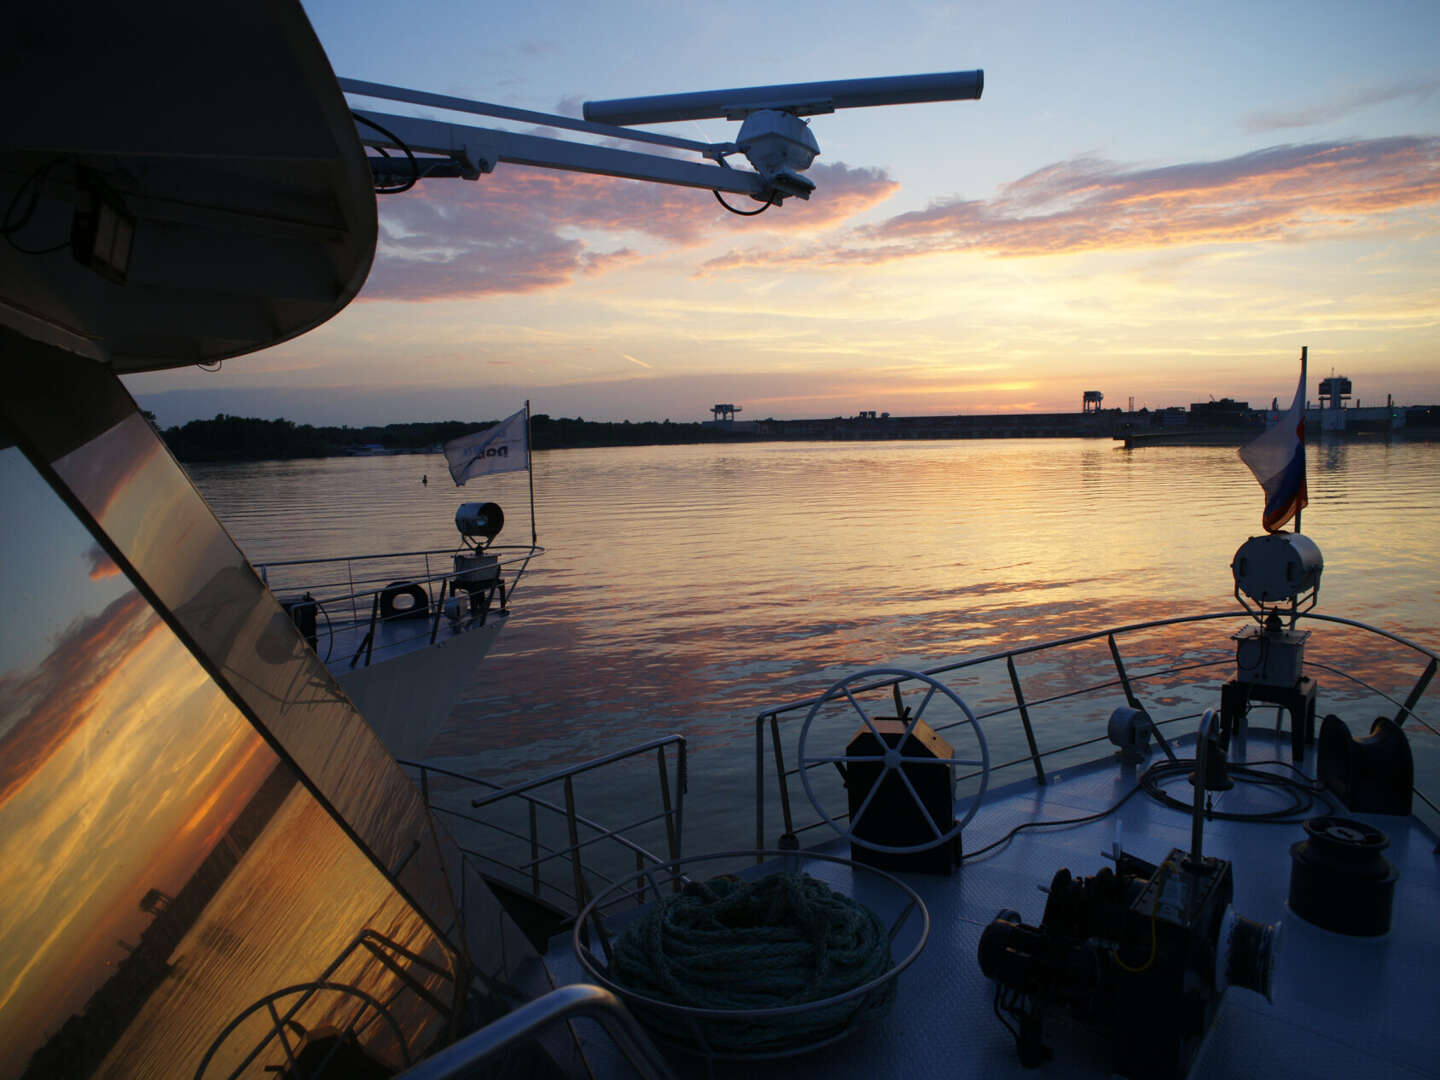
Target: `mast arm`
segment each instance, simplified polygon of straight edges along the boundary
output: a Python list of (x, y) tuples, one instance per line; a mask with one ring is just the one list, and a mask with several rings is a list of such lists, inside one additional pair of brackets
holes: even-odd
[[(568, 141), (549, 137), (355, 109), (355, 117), (378, 125), (394, 135), (394, 140), (363, 123), (359, 127), (360, 141), (366, 145), (442, 156), (458, 163), (461, 175), (472, 180), (503, 162), (729, 192), (777, 202), (785, 196), (799, 192), (774, 192), (759, 174), (718, 165), (701, 164), (653, 154)], [(403, 171), (408, 165), (397, 159), (394, 169)]]

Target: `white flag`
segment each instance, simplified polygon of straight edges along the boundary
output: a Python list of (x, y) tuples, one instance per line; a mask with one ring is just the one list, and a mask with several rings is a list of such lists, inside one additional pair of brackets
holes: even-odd
[(451, 476), (457, 486), (463, 486), (469, 478), (500, 472), (524, 470), (529, 468), (526, 409), (522, 409), (488, 429), (459, 437), (444, 444), (443, 448)]

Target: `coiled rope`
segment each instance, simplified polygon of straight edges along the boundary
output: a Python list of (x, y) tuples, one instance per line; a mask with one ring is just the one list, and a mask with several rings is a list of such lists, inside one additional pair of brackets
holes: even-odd
[[(759, 1010), (822, 1002), (880, 977), (892, 964), (886, 928), (872, 911), (804, 873), (775, 873), (752, 882), (728, 875), (688, 884), (681, 894), (661, 900), (619, 937), (611, 953), (610, 976), (621, 987), (656, 1000), (706, 1010)], [(697, 1020), (691, 1031), (673, 1015), (631, 1004), (638, 1018), (670, 1037), (716, 1052), (759, 1052), (800, 1046), (848, 1023), (875, 1020), (887, 1013), (896, 995), (894, 978), (865, 995), (776, 1017)]]

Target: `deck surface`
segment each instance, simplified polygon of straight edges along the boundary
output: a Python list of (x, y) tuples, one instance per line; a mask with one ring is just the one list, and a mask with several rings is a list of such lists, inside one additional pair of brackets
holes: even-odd
[[(1378, 939), (1350, 938), (1314, 927), (1287, 910), (1291, 844), (1305, 836), (1300, 826), (1210, 821), (1205, 828), (1205, 853), (1232, 861), (1237, 913), (1282, 926), (1272, 1003), (1244, 989), (1230, 988), (1190, 1074), (1196, 1077), (1440, 1077), (1440, 863), (1433, 836), (1413, 819), (1352, 814), (1336, 803), (1336, 812), (1375, 824), (1391, 840), (1386, 855), (1399, 871), (1390, 934)], [(1088, 877), (1108, 862), (1102, 856), (1118, 838), (1125, 850), (1157, 864), (1172, 847), (1190, 847), (1190, 819), (1141, 793), (1108, 818), (1078, 827), (1027, 830), (990, 855), (981, 856), (950, 877), (907, 874), (902, 877), (922, 896), (932, 920), (930, 941), (912, 967), (900, 975), (897, 1005), (886, 1019), (806, 1056), (771, 1062), (715, 1065), (715, 1076), (823, 1076), (828, 1079), (893, 1077), (1109, 1077), (1105, 1048), (1076, 1027), (1047, 1021), (1047, 1039), (1056, 1057), (1038, 1072), (1020, 1067), (1013, 1040), (992, 1013), (993, 984), (981, 974), (976, 957), (980, 934), (1001, 908), (1017, 909), (1027, 923), (1038, 924), (1046, 900), (1040, 890), (1061, 866)], [(1042, 788), (1028, 781), (993, 793), (965, 833), (966, 849), (976, 851), (1020, 822), (1078, 817), (1111, 807), (1135, 786), (1135, 773), (1108, 762), (1067, 771)], [(1243, 782), (1215, 800), (1221, 810), (1276, 809), (1276, 795)], [(566, 940), (557, 939), (547, 958), (559, 983), (585, 980)], [(597, 1076), (629, 1076), (628, 1068), (582, 1033)], [(704, 1061), (674, 1057), (677, 1076), (705, 1075)], [(1249, 760), (1272, 757), (1272, 745), (1251, 735)], [(1189, 798), (1189, 784), (1166, 785), (1177, 797)]]

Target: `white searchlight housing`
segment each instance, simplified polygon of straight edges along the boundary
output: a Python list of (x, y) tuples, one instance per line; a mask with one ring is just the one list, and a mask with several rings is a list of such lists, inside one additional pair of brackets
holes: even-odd
[[(1315, 607), (1323, 569), (1323, 556), (1315, 542), (1303, 534), (1292, 532), (1276, 532), (1250, 538), (1237, 551), (1231, 563), (1236, 599), (1262, 623), (1271, 612), (1293, 616)], [(1246, 601), (1247, 596), (1256, 605), (1253, 609)]]

